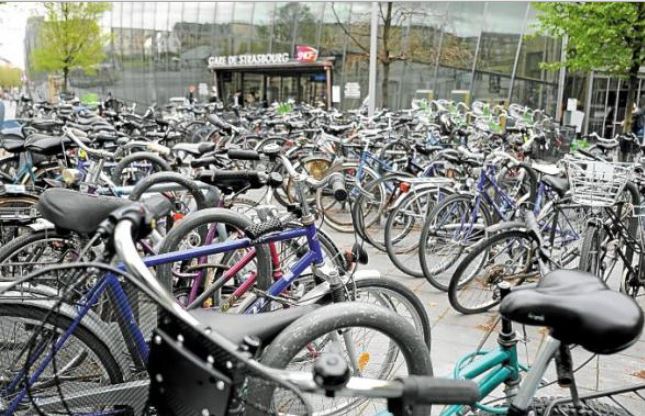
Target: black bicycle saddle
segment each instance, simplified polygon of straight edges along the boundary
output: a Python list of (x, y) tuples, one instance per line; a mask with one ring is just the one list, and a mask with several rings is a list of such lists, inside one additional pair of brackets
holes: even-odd
[(530, 325), (547, 327), (551, 329), (553, 337), (566, 344), (577, 344), (594, 353), (609, 354), (620, 351), (632, 345), (639, 337), (642, 331), (644, 319), (642, 311), (636, 302), (628, 296), (608, 288), (606, 284), (593, 274), (577, 270), (556, 270), (545, 275), (535, 287), (518, 287), (505, 297), (501, 304), (500, 311), (503, 316), (513, 321)]

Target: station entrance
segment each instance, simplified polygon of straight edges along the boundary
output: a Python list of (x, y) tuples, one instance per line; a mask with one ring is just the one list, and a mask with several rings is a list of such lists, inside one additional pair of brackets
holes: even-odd
[(321, 105), (328, 109), (332, 107), (333, 57), (310, 62), (289, 61), (284, 63), (260, 65), (230, 65), (211, 68), (217, 88), (219, 98), (226, 104), (232, 104), (235, 100), (234, 95), (243, 97), (243, 105), (270, 105), (275, 102), (285, 102), (291, 99), (298, 103), (302, 102), (313, 105)]

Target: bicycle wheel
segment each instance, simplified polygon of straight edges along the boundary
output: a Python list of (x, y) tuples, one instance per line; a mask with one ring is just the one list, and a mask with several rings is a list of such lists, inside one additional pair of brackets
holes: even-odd
[(366, 195), (364, 211), (364, 216), (369, 216), (370, 220), (365, 222), (365, 226), (370, 226), (372, 221), (376, 221), (384, 208), (386, 201), (386, 191), (383, 185), (375, 186), (372, 192), (367, 192), (365, 186), (380, 177), (370, 167), (363, 167), (361, 178), (357, 177), (359, 169), (359, 164), (352, 162), (346, 162), (339, 166), (330, 168), (327, 173), (339, 172), (344, 175), (346, 185), (349, 195), (349, 200), (342, 202), (336, 201), (330, 188), (324, 189), (319, 189), (316, 194), (316, 203), (320, 213), (322, 213), (325, 224), (340, 232), (350, 233), (354, 231), (353, 219), (350, 201), (356, 201), (362, 193), (361, 188)]
[[(254, 224), (249, 218), (230, 210), (219, 208), (212, 208), (198, 211), (186, 217), (170, 230), (159, 250), (160, 254), (181, 251), (223, 241), (231, 241), (244, 236), (244, 229)], [(180, 289), (185, 286), (192, 287), (194, 282), (201, 281), (201, 285), (206, 285), (222, 274), (216, 270), (226, 267), (222, 262), (224, 254), (214, 254), (205, 256), (188, 258), (180, 261), (166, 263), (158, 266), (156, 270), (159, 281), (166, 287), (171, 288), (174, 282), (175, 289)], [(256, 284), (261, 288), (267, 288), (272, 282), (270, 256), (267, 245), (256, 245), (254, 258), (243, 266), (233, 275), (229, 276), (230, 282), (240, 282), (249, 277), (251, 272), (255, 274)], [(232, 250), (235, 255), (229, 259), (234, 262), (239, 261), (244, 255), (249, 253), (249, 249)], [(194, 294), (200, 292), (199, 288), (195, 288)]]
[(392, 263), (401, 271), (411, 276), (420, 278), (424, 276), (419, 259), (418, 249), (425, 220), (435, 204), (436, 190), (432, 189), (426, 189), (419, 191), (414, 191), (404, 196), (390, 212), (385, 225), (384, 236), (385, 249)]
[[(325, 306), (312, 312), (301, 318), (282, 331), (263, 353), (261, 362), (271, 367), (299, 371), (310, 372), (317, 357), (326, 352), (333, 352), (342, 356), (348, 361), (352, 375), (383, 379), (389, 379), (406, 374), (419, 374), (432, 375), (432, 368), (428, 351), (423, 341), (405, 319), (381, 307), (360, 302), (350, 302)], [(385, 400), (370, 400), (359, 398), (326, 398), (319, 396), (307, 395), (316, 415), (347, 414), (351, 412), (375, 414), (386, 407)], [(265, 403), (271, 401), (271, 391), (257, 392), (260, 397), (264, 396)]]
[(136, 185), (142, 179), (156, 172), (172, 171), (172, 168), (168, 162), (161, 157), (154, 153), (148, 152), (136, 152), (124, 157), (114, 168), (112, 172), (111, 179), (117, 186)]
[(404, 285), (394, 280), (385, 278), (365, 278), (356, 280), (353, 284), (348, 282), (348, 288), (352, 294), (351, 300), (359, 302), (372, 303), (385, 307), (393, 311), (408, 320), (423, 338), (429, 351), (431, 348), (431, 332), (430, 321), (425, 307), (416, 295), (408, 288)]
[(547, 415), (546, 411), (552, 401), (556, 400), (556, 397), (535, 397), (532, 402), (531, 407), (536, 416), (572, 416), (581, 415), (606, 416), (630, 416), (634, 415), (624, 408), (608, 403), (604, 403), (598, 400), (586, 400), (578, 407), (569, 401), (566, 403), (555, 405), (551, 412)]
[[(54, 409), (47, 409), (41, 399), (61, 399), (94, 388), (123, 382), (123, 372), (108, 347), (83, 324), (74, 327), (71, 337), (56, 351), (55, 358), (44, 369), (25, 397), (19, 403), (14, 415), (33, 414), (37, 408), (39, 414), (87, 414), (97, 412), (120, 412), (124, 409), (107, 409), (102, 405), (84, 405), (77, 407), (66, 402), (66, 410), (61, 403)], [(72, 327), (73, 321), (68, 317), (28, 304), (10, 304), (0, 302), (0, 371), (3, 375), (0, 385), (0, 397), (5, 411), (14, 399), (18, 402), (23, 387), (24, 377), (31, 377), (43, 362), (38, 360), (28, 365), (27, 360), (33, 353), (38, 345), (43, 345), (46, 351), (50, 350), (52, 342)], [(11, 387), (11, 381), (16, 377), (22, 378), (17, 386)]]
[[(365, 192), (360, 194), (352, 206), (352, 215), (354, 227), (359, 236), (365, 240), (378, 250), (382, 251), (386, 251), (384, 234), (387, 221), (390, 214), (390, 208), (402, 193), (401, 188), (401, 183), (408, 174), (391, 174), (391, 173), (366, 184), (364, 188)], [(379, 200), (385, 198), (384, 202)]]
[(601, 268), (602, 254), (603, 246), (602, 248), (603, 233), (601, 227), (595, 224), (591, 223), (587, 225), (584, 231), (578, 268), (583, 271), (589, 272), (601, 278)]
[(513, 286), (521, 284), (530, 277), (537, 277), (537, 273), (532, 271), (532, 265), (534, 241), (528, 233), (518, 230), (510, 230), (496, 234), (477, 243), (458, 265), (450, 281), (448, 292), (450, 304), (454, 309), (463, 314), (473, 314), (485, 312), (499, 303), (500, 299), (497, 284), (504, 281), (508, 282)]
[(492, 222), (490, 213), (482, 203), (475, 205), (473, 197), (469, 195), (454, 194), (448, 197), (442, 202), (436, 205), (429, 215), (424, 225), (421, 237), (419, 251), (420, 261), (424, 276), (432, 286), (440, 290), (447, 291), (450, 277), (450, 268), (457, 265), (461, 256), (465, 253), (466, 249), (485, 237), (485, 230)]
[(0, 274), (5, 278), (18, 277), (48, 265), (75, 261), (80, 253), (81, 245), (80, 238), (71, 233), (61, 232), (54, 230), (41, 230), (30, 234), (25, 234), (15, 239), (0, 249)]

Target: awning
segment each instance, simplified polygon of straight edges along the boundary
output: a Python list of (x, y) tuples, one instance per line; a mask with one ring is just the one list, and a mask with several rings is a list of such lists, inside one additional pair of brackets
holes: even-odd
[(328, 68), (332, 70), (334, 63), (333, 58), (329, 59), (323, 59), (312, 62), (303, 62), (292, 60), (283, 63), (269, 64), (261, 64), (263, 65), (253, 64), (223, 65), (210, 68), (211, 71), (222, 72), (233, 72), (256, 73), (268, 75), (287, 75), (295, 73), (316, 73), (325, 72)]

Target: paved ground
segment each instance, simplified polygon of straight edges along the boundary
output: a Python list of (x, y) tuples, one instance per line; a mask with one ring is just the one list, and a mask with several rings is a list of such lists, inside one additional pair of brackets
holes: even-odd
[[(362, 267), (380, 270), (382, 276), (398, 280), (410, 288), (420, 297), (427, 309), (432, 325), (432, 347), (431, 356), (436, 375), (448, 375), (452, 372), (453, 364), (463, 355), (472, 351), (486, 338), (484, 348), (494, 347), (496, 343), (496, 331), (486, 339), (497, 314), (493, 311), (487, 314), (464, 316), (454, 311), (449, 304), (446, 294), (435, 289), (424, 279), (411, 278), (398, 270), (391, 262), (386, 254), (369, 247), (370, 260), (368, 265)], [(617, 355), (592, 357), (591, 354), (578, 348), (573, 351), (574, 367), (592, 358), (590, 362), (576, 373), (576, 381), (582, 394), (630, 385), (645, 384), (645, 334), (635, 345)], [(519, 357), (521, 362), (530, 364), (535, 358), (548, 333), (542, 328), (532, 328), (526, 327), (526, 342), (519, 344)], [(632, 394), (619, 396), (619, 400), (635, 415), (645, 415), (645, 387), (640, 391), (641, 399)], [(353, 236), (332, 232), (335, 241), (342, 247), (352, 246)], [(548, 396), (568, 396), (568, 391), (555, 386), (549, 386), (544, 389), (541, 395)], [(554, 380), (555, 370), (551, 369), (546, 379)], [(638, 300), (641, 307), (645, 307), (645, 295)], [(518, 325), (516, 329), (523, 335), (524, 328)]]

